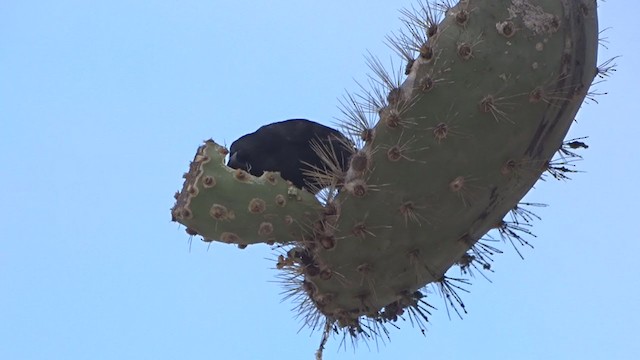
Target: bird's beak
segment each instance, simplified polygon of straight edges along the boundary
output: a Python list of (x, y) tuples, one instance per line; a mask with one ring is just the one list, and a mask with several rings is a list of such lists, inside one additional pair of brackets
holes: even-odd
[(227, 163), (227, 166), (234, 168), (237, 168), (237, 152), (236, 152), (232, 154), (231, 154)]

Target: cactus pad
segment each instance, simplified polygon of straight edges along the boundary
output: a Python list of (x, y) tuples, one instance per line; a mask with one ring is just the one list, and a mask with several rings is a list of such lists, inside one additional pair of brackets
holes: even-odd
[[(316, 176), (344, 186), (331, 190), (322, 203), (305, 191), (290, 188), (276, 173), (265, 173), (259, 179), (223, 166), (224, 149), (210, 141), (199, 149), (173, 211), (173, 218), (208, 241), (215, 240), (242, 245), (260, 242), (290, 244), (289, 250), (279, 256), (277, 267), (286, 272), (291, 295), (302, 295), (301, 309), (309, 326), (325, 328), (321, 350), (331, 329), (344, 329), (353, 335), (397, 319), (406, 311), (426, 321), (429, 309), (422, 288), (433, 283), (457, 311), (465, 311), (454, 282), (445, 275), (452, 266), (489, 268), (490, 247), (478, 241), (491, 230), (526, 244), (516, 231), (529, 232), (521, 222), (504, 220), (510, 212), (527, 220), (534, 215), (517, 204), (547, 170), (553, 172), (552, 156), (558, 152), (598, 70), (596, 63), (598, 40), (597, 5), (595, 0), (464, 0), (457, 3), (424, 4), (404, 12), (407, 29), (390, 41), (407, 63), (402, 80), (386, 73), (376, 59), (369, 60), (380, 87), (362, 96), (347, 96), (344, 128), (361, 145), (352, 157), (348, 171), (338, 171), (330, 149), (317, 149), (327, 161), (325, 169), (316, 169)], [(267, 236), (260, 232), (263, 226), (269, 227)], [(378, 122), (369, 121), (373, 113)]]

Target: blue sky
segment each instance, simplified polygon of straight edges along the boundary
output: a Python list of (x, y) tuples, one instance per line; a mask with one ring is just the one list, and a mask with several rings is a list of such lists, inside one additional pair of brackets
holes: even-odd
[[(412, 2), (361, 1), (26, 1), (0, 1), (0, 188), (4, 204), (0, 221), (0, 359), (311, 359), (321, 335), (303, 329), (281, 297), (271, 250), (265, 245), (242, 250), (221, 244), (190, 243), (184, 229), (169, 221), (173, 194), (181, 185), (181, 177), (201, 140), (211, 137), (226, 144), (266, 123), (302, 116), (329, 125), (339, 114), (337, 99), (367, 73), (363, 56), (368, 50), (386, 60), (392, 53), (383, 43), (384, 36), (400, 27), (397, 10)], [(437, 308), (425, 337), (407, 323), (391, 331), (392, 340), (387, 346), (338, 350), (340, 339), (332, 339), (324, 356), (328, 359), (386, 359), (395, 358), (634, 359), (640, 351), (637, 335), (640, 298), (637, 257), (640, 252), (640, 237), (636, 231), (640, 151), (633, 136), (640, 131), (637, 107), (640, 83), (637, 18), (640, 8), (635, 2), (609, 1), (600, 4), (600, 24), (608, 49), (601, 48), (600, 62), (617, 55), (618, 72), (595, 89), (610, 93), (583, 107), (569, 137), (590, 136), (579, 171), (570, 182), (541, 182), (525, 199), (551, 205), (537, 212), (544, 219), (535, 225), (534, 250), (525, 249), (523, 262), (508, 245), (496, 261), (490, 283), (479, 277), (463, 296), (469, 313), (464, 320), (449, 320), (439, 297), (431, 301)]]

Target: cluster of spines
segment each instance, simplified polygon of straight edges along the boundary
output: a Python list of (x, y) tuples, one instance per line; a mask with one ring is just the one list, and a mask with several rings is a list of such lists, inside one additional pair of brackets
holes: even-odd
[[(358, 341), (381, 340), (389, 339), (389, 331), (386, 326), (398, 327), (395, 323), (401, 320), (408, 321), (425, 334), (431, 311), (436, 309), (432, 303), (427, 302), (427, 293), (438, 293), (444, 300), (444, 306), (450, 317), (451, 311), (461, 318), (467, 311), (461, 293), (468, 292), (467, 287), (471, 284), (467, 278), (444, 275), (437, 281), (420, 290), (409, 293), (398, 294), (398, 300), (391, 302), (378, 311), (368, 308), (365, 299), (361, 305), (367, 315), (354, 318), (351, 314), (345, 313), (343, 317), (328, 318), (319, 310), (327, 294), (319, 298), (314, 296), (315, 286), (304, 278), (318, 276), (326, 279), (332, 276), (330, 269), (322, 269), (315, 261), (312, 255), (303, 247), (299, 246), (281, 251), (276, 260), (276, 268), (283, 271), (278, 276), (285, 289), (283, 293), (285, 300), (290, 300), (296, 303), (294, 309), (301, 321), (301, 328), (324, 331), (323, 344), (330, 334), (343, 334), (343, 341), (348, 336), (354, 344)], [(510, 243), (522, 258), (519, 246), (532, 246), (524, 237), (535, 237), (529, 229), (534, 220), (541, 219), (529, 208), (546, 206), (546, 204), (522, 202), (509, 211), (508, 219), (495, 226), (501, 241)], [(497, 240), (489, 234), (472, 245), (467, 253), (460, 258), (456, 265), (463, 276), (474, 277), (474, 271), (482, 275), (487, 281), (491, 281), (485, 272), (492, 272), (493, 256), (502, 252), (495, 244)], [(473, 241), (464, 236), (460, 241)]]

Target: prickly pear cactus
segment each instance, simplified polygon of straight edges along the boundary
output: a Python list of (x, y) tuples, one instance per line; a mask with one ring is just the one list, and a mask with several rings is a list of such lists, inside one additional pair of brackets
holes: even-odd
[(231, 169), (223, 164), (228, 150), (209, 139), (199, 148), (188, 172), (184, 174), (185, 181), (182, 192), (176, 193), (177, 204), (172, 211), (173, 219), (187, 226), (187, 232), (193, 235), (201, 235), (205, 241), (219, 241), (236, 244), (241, 247), (260, 242), (269, 244), (293, 242), (305, 235), (300, 225), (313, 219), (320, 205), (314, 195), (290, 186), (277, 173), (267, 172), (260, 177), (255, 177), (242, 170)]
[[(430, 308), (421, 289), (432, 283), (455, 309), (464, 311), (464, 305), (454, 290), (459, 286), (444, 274), (456, 264), (464, 271), (472, 267), (488, 269), (495, 248), (480, 241), (492, 229), (510, 240), (528, 244), (516, 231), (528, 233), (527, 225), (533, 214), (517, 204), (546, 170), (561, 178), (565, 166), (553, 166), (552, 157), (559, 150), (595, 76), (601, 71), (596, 65), (598, 29), (596, 0), (467, 0), (456, 3), (424, 4), (404, 12), (407, 29), (389, 41), (407, 61), (403, 79), (386, 73), (376, 59), (369, 60), (377, 78), (372, 84), (383, 85), (361, 96), (346, 96), (344, 128), (362, 144), (352, 156), (348, 171), (342, 173), (332, 162), (331, 149), (318, 148), (328, 163), (325, 169), (317, 169), (317, 177), (329, 185), (343, 184), (339, 190), (333, 188), (320, 203), (312, 194), (288, 186), (277, 173), (266, 173), (260, 178), (224, 166), (225, 149), (210, 140), (200, 147), (172, 211), (173, 219), (185, 225), (188, 233), (201, 235), (205, 241), (220, 241), (244, 246), (258, 242), (288, 244), (290, 249), (279, 256), (277, 268), (286, 271), (291, 295), (303, 294), (300, 309), (307, 312), (304, 319), (311, 326), (325, 328), (321, 350), (331, 329), (344, 329), (354, 336), (396, 320), (406, 311), (423, 323)], [(586, 146), (575, 140), (565, 144), (571, 148)]]

